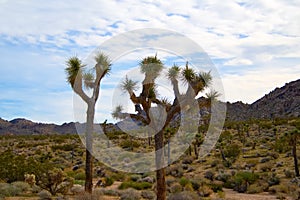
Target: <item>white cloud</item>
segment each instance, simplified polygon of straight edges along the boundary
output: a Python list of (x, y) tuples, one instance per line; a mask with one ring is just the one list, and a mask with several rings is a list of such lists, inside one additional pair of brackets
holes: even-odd
[[(277, 0), (270, 2), (260, 0), (247, 2), (243, 1), (225, 0), (221, 3), (217, 0), (191, 1), (135, 1), (91, 1), (60, 1), (54, 0), (46, 4), (35, 0), (21, 1), (10, 1), (2, 0), (0, 8), (0, 48), (3, 58), (0, 62), (2, 81), (11, 85), (16, 81), (22, 81), (26, 84), (37, 85), (42, 82), (46, 93), (66, 85), (63, 71), (65, 59), (70, 56), (77, 55), (82, 58), (86, 58), (94, 47), (121, 33), (141, 28), (160, 28), (173, 30), (183, 34), (196, 42), (214, 59), (228, 60), (219, 66), (225, 89), (227, 100), (233, 101), (242, 100), (246, 102), (252, 102), (274, 88), (299, 77), (300, 39), (300, 11), (300, 1), (294, 0)], [(117, 49), (123, 49), (144, 42), (139, 38), (133, 37), (129, 40), (116, 42), (113, 46)], [(126, 73), (126, 67), (113, 72), (111, 76), (105, 79), (107, 86), (111, 85)], [(103, 89), (102, 93), (101, 106), (107, 113), (112, 103), (105, 98), (112, 94), (110, 90)], [(131, 61), (138, 57), (138, 62), (144, 55), (145, 51), (131, 52), (122, 58)], [(51, 114), (42, 113), (43, 108), (37, 106), (41, 111), (36, 110), (35, 118), (56, 120)], [(61, 108), (60, 102), (70, 103), (67, 95), (62, 95), (60, 101), (52, 102), (44, 101), (57, 108)], [(169, 35), (164, 38), (171, 50), (174, 45), (174, 37)], [(144, 45), (157, 45), (157, 40), (147, 40)], [(166, 59), (169, 53), (159, 53), (160, 58)], [(62, 114), (61, 120), (70, 120), (68, 116)], [(22, 97), (25, 91), (15, 88)], [(191, 53), (195, 49), (185, 46)], [(34, 49), (17, 49), (21, 46)], [(2, 93), (6, 90), (0, 88)], [(245, 66), (240, 68), (235, 66)]]
[(235, 58), (233, 59), (232, 59), (224, 63), (225, 66), (236, 66), (251, 65), (254, 63), (250, 60), (241, 58)]
[(226, 101), (234, 102), (239, 100), (248, 103), (252, 103), (267, 94), (271, 91), (277, 87), (282, 87), (285, 83), (299, 79), (300, 69), (300, 64), (292, 67), (287, 68), (283, 67), (284, 68), (265, 68), (259, 69), (255, 71), (251, 70), (246, 73), (237, 75), (238, 74), (228, 74), (221, 78), (224, 86), (225, 92), (225, 97)]

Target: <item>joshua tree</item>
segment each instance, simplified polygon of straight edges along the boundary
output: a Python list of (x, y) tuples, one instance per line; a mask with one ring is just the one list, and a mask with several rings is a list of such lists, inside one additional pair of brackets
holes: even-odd
[(299, 177), (300, 176), (298, 164), (297, 151), (297, 145), (298, 139), (300, 136), (300, 130), (296, 128), (297, 129), (295, 129), (287, 134), (288, 138), (289, 138), (289, 142), (292, 148), (292, 153), (294, 160), (294, 165), (295, 173), (296, 177)]
[[(91, 193), (93, 185), (92, 182), (93, 157), (92, 154), (93, 150), (92, 145), (92, 137), (94, 122), (95, 109), (95, 105), (99, 97), (100, 85), (102, 78), (110, 72), (111, 61), (108, 57), (102, 53), (98, 53), (95, 57), (96, 64), (93, 69), (94, 74), (91, 71), (87, 72), (85, 66), (79, 58), (75, 56), (68, 59), (66, 65), (67, 63), (66, 72), (67, 76), (67, 80), (76, 94), (80, 96), (87, 105), (86, 131), (85, 133), (86, 141), (86, 167), (85, 172), (86, 176), (85, 185), (85, 191)], [(92, 94), (90, 96), (84, 92), (84, 88), (92, 90)]]
[[(122, 109), (119, 105), (112, 114), (116, 118), (126, 118), (127, 116), (134, 117), (145, 123), (145, 124), (154, 129), (156, 133), (154, 137), (155, 145), (155, 156), (157, 189), (157, 200), (166, 200), (165, 170), (163, 166), (164, 162), (164, 153), (163, 149), (164, 143), (164, 133), (167, 133), (166, 129), (176, 114), (177, 116), (184, 111), (194, 109), (193, 105), (199, 105), (195, 97), (209, 85), (212, 79), (210, 73), (196, 73), (193, 69), (189, 67), (187, 62), (183, 70), (179, 66), (175, 65), (168, 70), (167, 77), (171, 83), (173, 88), (174, 98), (173, 102), (170, 102), (166, 99), (159, 98), (157, 92), (155, 82), (156, 78), (160, 75), (164, 67), (162, 62), (155, 56), (151, 56), (143, 59), (140, 64), (140, 70), (144, 75), (144, 79), (142, 83), (142, 91), (138, 97), (135, 93), (138, 83), (126, 77), (121, 86), (123, 90), (129, 94), (131, 100), (135, 106), (137, 114), (132, 114), (122, 113)], [(180, 78), (187, 86), (186, 91), (182, 94), (180, 94), (179, 87), (179, 82)], [(161, 119), (155, 119), (153, 112), (158, 112)], [(157, 107), (150, 107), (155, 103)]]

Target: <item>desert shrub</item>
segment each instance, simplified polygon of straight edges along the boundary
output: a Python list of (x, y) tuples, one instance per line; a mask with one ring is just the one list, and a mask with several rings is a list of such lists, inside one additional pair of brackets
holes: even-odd
[(156, 198), (156, 194), (152, 191), (148, 190), (144, 190), (141, 192), (141, 196), (145, 199), (150, 200), (155, 200)]
[(74, 145), (72, 144), (64, 144), (62, 145), (57, 145), (51, 146), (51, 149), (54, 151), (58, 150), (67, 151), (72, 151), (74, 149)]
[(170, 176), (166, 177), (166, 184), (167, 186), (171, 186), (173, 183), (177, 182), (176, 178), (172, 177), (173, 176)]
[(80, 185), (76, 185), (78, 184), (74, 185), (73, 185), (70, 190), (74, 195), (78, 195), (79, 194), (84, 193), (84, 187)]
[(132, 140), (127, 140), (129, 139), (122, 141), (120, 144), (121, 147), (124, 148), (137, 148), (141, 145), (136, 141)]
[(0, 183), (0, 197), (6, 197), (17, 196), (22, 193), (22, 192), (21, 188), (19, 188), (13, 185), (6, 183)]
[(26, 170), (24, 167), (25, 160), (25, 156), (18, 156), (14, 154), (14, 153), (10, 151), (7, 151), (0, 154), (0, 179), (4, 180), (6, 182), (10, 183), (16, 181), (20, 181), (23, 179), (24, 179), (25, 170)]
[(213, 181), (214, 177), (214, 173), (211, 171), (207, 171), (204, 173), (204, 177), (209, 180)]
[(122, 134), (125, 138), (126, 135), (126, 137), (128, 136), (123, 133), (125, 132), (119, 131), (115, 131), (111, 132), (107, 132), (106, 135), (109, 139), (110, 140), (114, 140), (119, 139), (119, 138)]
[(139, 180), (140, 178), (141, 180), (141, 175), (138, 174), (134, 174), (130, 176), (130, 179), (135, 182)]
[(124, 190), (122, 189), (133, 188), (137, 190), (142, 190), (147, 189), (152, 187), (152, 184), (147, 182), (137, 182), (129, 181), (127, 182), (123, 182), (119, 187), (119, 189)]
[(98, 200), (99, 199), (103, 199), (101, 198), (104, 194), (103, 191), (99, 189), (95, 189), (92, 194), (92, 199)]
[(75, 180), (85, 180), (85, 172), (79, 172), (75, 174), (74, 177)]
[(262, 129), (271, 129), (272, 127), (272, 122), (268, 121), (260, 121), (260, 125)]
[(221, 181), (225, 183), (228, 182), (229, 178), (230, 180), (231, 175), (226, 173), (219, 173), (216, 177), (215, 179), (219, 181)]
[(48, 159), (42, 161), (37, 159), (33, 157), (26, 158), (24, 155), (16, 155), (11, 151), (7, 151), (0, 154), (0, 179), (4, 181), (9, 183), (17, 181), (24, 181), (24, 175), (27, 174), (33, 174), (35, 175), (37, 179), (39, 179), (39, 175), (43, 174), (46, 171), (53, 168), (53, 164), (51, 164), (46, 160)]
[(298, 185), (293, 184), (289, 184), (288, 187), (288, 194), (294, 199), (300, 199), (300, 189)]
[(36, 194), (42, 191), (42, 190), (39, 186), (35, 185), (33, 185), (31, 189), (31, 192), (35, 194)]
[(232, 188), (236, 191), (241, 192), (243, 193), (247, 191), (247, 188), (249, 184), (253, 184), (259, 177), (257, 174), (250, 172), (245, 171), (241, 171), (236, 174), (234, 178), (234, 188)]
[(194, 191), (192, 184), (190, 182), (184, 186), (184, 191)]
[(102, 199), (103, 193), (101, 190), (94, 190), (92, 194), (86, 193), (88, 192), (83, 192), (75, 196), (75, 200), (95, 200)]
[(269, 152), (268, 155), (274, 159), (278, 159), (279, 157), (279, 153), (275, 152)]
[(169, 196), (168, 200), (184, 200), (182, 199), (187, 200), (197, 200), (199, 199), (198, 195), (195, 194), (195, 193), (187, 191), (183, 191), (183, 192), (172, 194)]
[(60, 193), (64, 194), (72, 187), (73, 183), (73, 179), (68, 177), (67, 176), (61, 169), (55, 168), (53, 169), (48, 171), (41, 176), (38, 185), (42, 188), (48, 191), (53, 195), (57, 195), (55, 194)]
[(119, 192), (116, 190), (103, 190), (104, 195), (111, 196), (119, 196)]
[(269, 191), (271, 194), (282, 193), (286, 193), (284, 194), (288, 193), (288, 187), (285, 185), (276, 185), (269, 187)]
[(247, 193), (251, 194), (260, 193), (264, 191), (263, 188), (262, 186), (261, 188), (261, 185), (255, 183), (255, 184), (250, 185), (247, 189)]
[(51, 193), (49, 191), (43, 190), (41, 192), (40, 191), (38, 195), (40, 200), (51, 200), (52, 198), (51, 197)]
[(202, 184), (202, 182), (198, 179), (192, 179), (191, 182), (192, 186), (194, 190), (198, 190), (199, 188)]
[(270, 157), (265, 157), (261, 158), (259, 162), (261, 163), (265, 163), (270, 161), (271, 160)]
[(209, 184), (210, 187), (213, 191), (214, 192), (222, 191), (223, 185), (223, 184), (217, 181), (215, 181)]
[(182, 161), (182, 164), (191, 164), (193, 162), (194, 158), (191, 156), (185, 156)]
[(295, 177), (295, 173), (294, 172), (289, 170), (290, 169), (286, 169), (285, 168), (284, 173), (286, 177), (287, 178), (291, 178)]
[(215, 167), (222, 162), (219, 161), (221, 160), (216, 159), (218, 160), (213, 160), (211, 163), (211, 167)]
[(239, 155), (241, 151), (240, 148), (241, 147), (237, 144), (229, 144), (231, 145), (227, 145), (224, 149), (224, 154), (226, 158), (230, 158), (231, 162), (234, 162)]
[(105, 177), (105, 186), (110, 186), (114, 183), (114, 179), (110, 177)]
[(255, 167), (258, 163), (259, 162), (258, 159), (254, 159), (256, 158), (252, 159), (248, 159), (247, 162), (246, 166), (249, 167)]
[(182, 187), (181, 184), (177, 183), (173, 183), (175, 184), (171, 185), (170, 189), (170, 193), (177, 193), (182, 191)]
[(254, 183), (259, 177), (258, 174), (246, 171), (242, 171), (237, 173), (236, 173), (235, 177), (237, 181), (242, 180), (244, 180), (250, 184)]
[(83, 186), (85, 185), (85, 180), (74, 180), (74, 184), (75, 184)]
[(271, 170), (273, 166), (271, 163), (264, 163), (260, 165), (259, 164), (259, 168), (262, 172), (266, 172), (271, 171)]
[(167, 175), (171, 175), (175, 177), (182, 177), (184, 172), (182, 166), (179, 164), (175, 164), (173, 165), (172, 165), (166, 169), (166, 173)]
[(139, 200), (141, 199), (141, 195), (135, 190), (130, 188), (128, 189), (127, 189), (123, 191), (122, 191), (120, 199), (123, 200)]
[(122, 172), (118, 172), (114, 173), (111, 175), (111, 179), (112, 178), (117, 181), (124, 181), (126, 177), (126, 174)]
[(268, 177), (267, 181), (269, 185), (269, 186), (278, 185), (280, 183), (280, 179), (277, 177), (275, 173), (273, 173)]
[(29, 184), (25, 182), (17, 181), (18, 182), (13, 182), (12, 185), (16, 187), (17, 188), (18, 188), (23, 192), (25, 192), (29, 190), (30, 186)]
[(199, 188), (198, 192), (199, 196), (203, 197), (207, 197), (211, 195), (213, 193), (212, 189), (208, 186), (207, 185), (203, 185), (203, 186)]
[(285, 137), (280, 137), (280, 138), (276, 140), (273, 146), (273, 149), (279, 153), (285, 153), (290, 150), (290, 148), (288, 144), (287, 138)]
[(220, 136), (218, 141), (220, 142), (224, 141), (228, 140), (227, 141), (232, 139), (233, 137), (230, 131), (229, 131), (226, 130), (222, 132)]
[(184, 187), (191, 182), (190, 181), (190, 180), (184, 177), (183, 177), (181, 178), (180, 178), (179, 182), (182, 187)]

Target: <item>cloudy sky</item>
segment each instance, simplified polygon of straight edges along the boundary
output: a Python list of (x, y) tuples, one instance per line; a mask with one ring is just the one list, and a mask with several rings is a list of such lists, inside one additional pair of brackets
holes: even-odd
[[(77, 54), (83, 60), (104, 42), (129, 31), (144, 28), (164, 29), (178, 32), (197, 43), (207, 53), (221, 77), (224, 89), (225, 100), (232, 102), (240, 100), (250, 104), (275, 88), (283, 86), (286, 82), (297, 80), (300, 76), (300, 1), (296, 0), (253, 1), (231, 0), (218, 1), (214, 0), (192, 1), (121, 1), (117, 0), (107, 1), (71, 1), (67, 0), (61, 1), (53, 0), (46, 3), (34, 0), (19, 1), (7, 0), (0, 0), (0, 117), (9, 120), (14, 118), (21, 117), (40, 122), (59, 123), (74, 121), (73, 96), (72, 90), (66, 82), (64, 69), (66, 59)], [(99, 105), (98, 120), (111, 119), (110, 114), (112, 109), (113, 84), (103, 86)], [(122, 59), (115, 62), (120, 67), (113, 68), (111, 75), (104, 80), (108, 83), (125, 75), (128, 71), (133, 70), (134, 64), (127, 66), (121, 65)]]

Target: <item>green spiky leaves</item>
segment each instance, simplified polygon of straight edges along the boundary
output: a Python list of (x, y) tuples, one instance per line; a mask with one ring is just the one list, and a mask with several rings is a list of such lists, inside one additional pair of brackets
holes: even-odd
[(76, 56), (69, 58), (66, 63), (67, 66), (65, 70), (67, 75), (67, 79), (68, 83), (72, 86), (73, 89), (76, 79), (76, 77), (79, 76), (81, 76), (77, 78), (81, 78), (82, 74), (82, 71), (85, 65), (81, 63), (83, 62)]
[(167, 75), (168, 79), (172, 81), (173, 80), (177, 80), (180, 73), (180, 68), (179, 66), (174, 64), (173, 67), (171, 67), (168, 71)]
[(154, 79), (159, 76), (159, 75), (163, 68), (163, 64), (160, 59), (159, 59), (155, 56), (150, 56), (145, 58), (140, 62), (141, 72), (144, 73), (147, 77), (151, 77), (149, 78)]
[(130, 79), (126, 76), (124, 80), (122, 81), (121, 85), (121, 89), (124, 91), (126, 91), (131, 94), (134, 91), (138, 89), (138, 82), (136, 81), (134, 81)]

